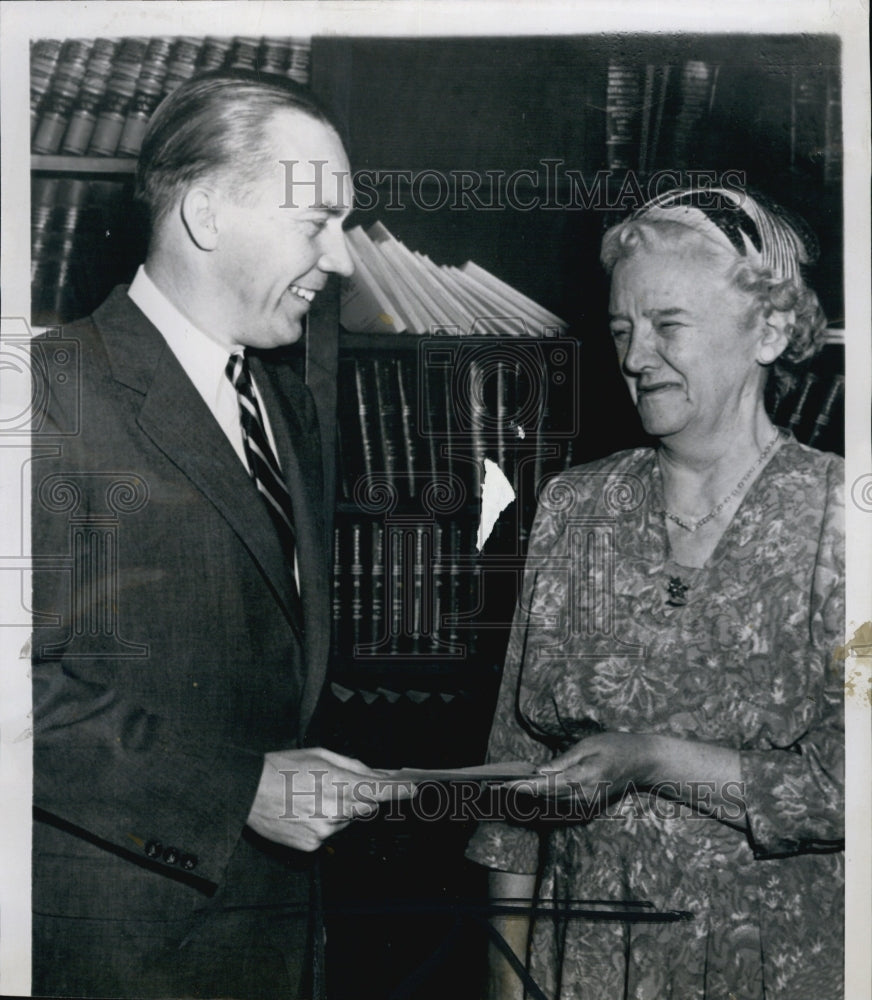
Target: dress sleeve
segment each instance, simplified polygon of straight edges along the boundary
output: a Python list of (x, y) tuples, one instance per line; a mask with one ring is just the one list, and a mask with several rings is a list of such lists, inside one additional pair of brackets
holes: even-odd
[[(528, 635), (528, 618), (536, 590), (535, 557), (547, 552), (559, 528), (553, 515), (539, 507), (531, 533), (521, 597), (516, 608), (508, 644), (502, 680), (488, 745), (487, 759), (489, 763), (523, 761), (537, 764), (546, 762), (553, 756), (546, 745), (533, 737), (525, 727), (519, 711), (519, 692), (524, 686), (524, 664)], [(538, 870), (539, 838), (537, 829), (523, 823), (524, 803), (523, 797), (508, 795), (501, 800), (504, 807), (499, 818), (480, 822), (469, 843), (467, 857), (487, 867), (508, 872), (533, 874)], [(512, 809), (513, 802), (520, 808)]]
[(809, 680), (803, 696), (812, 707), (806, 726), (788, 746), (776, 745), (770, 750), (744, 751), (740, 754), (751, 844), (756, 857), (762, 859), (805, 852), (838, 849), (844, 838), (844, 712), (843, 660), (835, 652), (844, 641), (844, 501), (841, 463), (832, 462), (829, 467), (826, 496), (810, 598), (808, 662), (798, 662), (802, 653), (784, 667), (787, 675), (805, 672)]

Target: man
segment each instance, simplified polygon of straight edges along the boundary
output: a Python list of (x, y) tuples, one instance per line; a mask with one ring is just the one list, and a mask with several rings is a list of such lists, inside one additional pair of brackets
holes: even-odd
[(329, 275), (352, 272), (341, 225), (350, 208), (349, 168), (341, 140), (323, 112), (303, 91), (275, 78), (225, 73), (194, 79), (169, 96), (153, 118), (140, 158), (136, 189), (152, 218), (148, 255), (129, 289), (117, 288), (93, 316), (67, 327), (63, 339), (77, 344), (82, 367), (75, 394), (51, 396), (33, 461), (34, 639), (34, 737), (33, 992), (48, 995), (295, 997), (318, 989), (308, 970), (322, 940), (308, 929), (313, 853), (326, 838), (371, 808), (352, 797), (363, 783), (371, 800), (379, 776), (358, 761), (304, 746), (324, 676), (329, 640), (329, 582), (320, 438), (311, 394), (273, 351), (300, 338), (304, 316)]

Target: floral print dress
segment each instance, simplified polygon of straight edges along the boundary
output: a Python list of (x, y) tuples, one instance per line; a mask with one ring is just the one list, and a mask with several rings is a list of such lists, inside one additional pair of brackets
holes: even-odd
[[(679, 567), (670, 557), (656, 452), (634, 449), (570, 471), (544, 489), (530, 541), (524, 587), (512, 631), (488, 753), (489, 760), (544, 762), (590, 733), (604, 730), (664, 734), (738, 749), (747, 819), (725, 823), (706, 814), (704, 787), (698, 809), (640, 791), (621, 796), (600, 816), (545, 823), (483, 822), (474, 835), (467, 854), (489, 868), (539, 874), (538, 893), (544, 906), (571, 900), (648, 901), (660, 910), (688, 911), (693, 917), (676, 922), (599, 921), (548, 914), (534, 919), (530, 949), (530, 973), (549, 997), (699, 1000), (829, 1000), (843, 995), (843, 682), (834, 651), (844, 640), (844, 551), (843, 464), (840, 458), (805, 447), (788, 436), (756, 479), (704, 568)], [(670, 601), (668, 585), (674, 577), (686, 588), (684, 603)]]

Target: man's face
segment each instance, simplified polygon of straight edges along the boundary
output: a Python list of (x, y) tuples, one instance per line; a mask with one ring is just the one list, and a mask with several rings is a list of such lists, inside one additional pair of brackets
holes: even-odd
[(269, 127), (274, 155), (258, 181), (241, 192), (221, 192), (217, 243), (213, 253), (225, 337), (246, 347), (270, 348), (293, 343), (302, 335), (302, 322), (317, 292), (323, 288), (329, 274), (351, 275), (353, 269), (342, 226), (352, 207), (350, 168), (340, 140), (331, 128), (302, 113), (290, 110), (276, 112)]

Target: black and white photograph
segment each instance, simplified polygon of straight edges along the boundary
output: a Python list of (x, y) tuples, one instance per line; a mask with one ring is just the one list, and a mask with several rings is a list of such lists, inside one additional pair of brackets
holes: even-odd
[(0, 3), (2, 594), (0, 700), (0, 996), (239, 1000), (850, 1000), (872, 992), (872, 355), (868, 3), (566, 3), (499, 0), (4, 2)]

